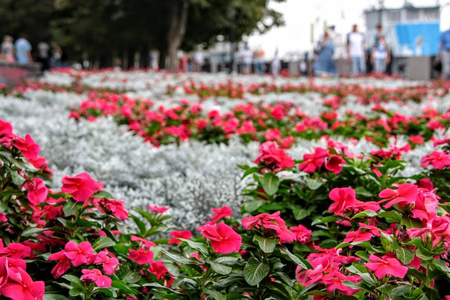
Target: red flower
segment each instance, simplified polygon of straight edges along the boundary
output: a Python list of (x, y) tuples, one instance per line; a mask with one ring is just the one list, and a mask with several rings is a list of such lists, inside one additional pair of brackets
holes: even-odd
[(100, 270), (96, 269), (90, 269), (92, 270), (87, 269), (83, 269), (82, 271), (83, 275), (81, 276), (81, 280), (84, 281), (91, 281), (95, 282), (96, 285), (101, 288), (107, 287), (111, 287), (112, 279), (102, 274)]
[(48, 259), (50, 261), (59, 261), (57, 265), (52, 269), (51, 273), (55, 279), (56, 279), (62, 276), (70, 267), (70, 262), (68, 258), (66, 256), (64, 250), (51, 254)]
[(242, 224), (244, 228), (248, 230), (253, 227), (274, 230), (282, 243), (294, 241), (296, 238), (296, 234), (288, 229), (286, 225), (284, 220), (280, 216), (280, 212), (276, 212), (272, 214), (263, 213), (256, 216), (252, 216), (248, 217), (242, 219)]
[(292, 158), (286, 154), (284, 150), (279, 148), (275, 142), (264, 142), (259, 148), (259, 152), (261, 155), (253, 162), (256, 164), (260, 164), (260, 163), (266, 167), (274, 172), (278, 172), (284, 169), (290, 168), (294, 166), (294, 162)]
[(378, 279), (382, 279), (384, 276), (389, 275), (395, 277), (401, 278), (403, 279), (408, 271), (408, 267), (402, 265), (400, 261), (393, 257), (386, 255), (382, 256), (381, 258), (373, 254), (369, 258), (370, 262), (366, 263), (365, 265), (369, 270), (373, 271), (375, 275)]
[(13, 134), (13, 130), (12, 125), (8, 122), (6, 122), (0, 119), (0, 136), (11, 136)]
[(89, 174), (84, 172), (72, 177), (63, 177), (62, 181), (63, 185), (61, 189), (64, 193), (68, 193), (72, 195), (72, 196), (76, 201), (83, 202), (87, 201), (96, 191), (96, 182), (91, 178)]
[(180, 244), (181, 242), (178, 238), (188, 239), (192, 238), (192, 233), (188, 230), (184, 230), (180, 231), (173, 231), (169, 234), (173, 237), (169, 239), (168, 243), (171, 244)]
[(22, 259), (22, 258), (26, 258), (31, 256), (31, 248), (20, 243), (11, 243), (6, 247), (0, 249), (0, 256), (7, 256), (11, 258)]
[(105, 213), (105, 208), (108, 213), (110, 213), (118, 219), (123, 221), (127, 219), (128, 219), (128, 212), (125, 208), (124, 205), (124, 201), (108, 199), (94, 199), (94, 204), (101, 212)]
[(397, 203), (402, 207), (408, 204), (415, 202), (418, 195), (418, 188), (416, 185), (407, 183), (402, 183), (396, 191), (391, 189), (386, 189), (380, 192), (379, 197), (384, 199), (379, 202), (383, 202), (389, 200), (383, 207), (388, 208)]
[(7, 282), (9, 278), (11, 273), (16, 273), (16, 270), (19, 268), (26, 270), (26, 262), (22, 259), (18, 259), (7, 257), (0, 257), (0, 286)]
[(414, 209), (411, 211), (414, 217), (419, 219), (423, 221), (428, 221), (435, 218), (437, 215), (436, 209), (439, 205), (439, 201), (440, 197), (429, 191), (424, 189), (419, 189), (418, 195), (414, 204)]
[(36, 205), (37, 205), (41, 203), (47, 199), (48, 191), (48, 190), (43, 180), (39, 178), (33, 178), (29, 181), (25, 182), (24, 187), (28, 192), (27, 193), (28, 200), (29, 200), (31, 204)]
[(330, 206), (328, 210), (334, 212), (335, 215), (341, 215), (347, 210), (353, 208), (354, 205), (356, 201), (356, 194), (354, 189), (347, 187), (349, 188), (335, 188), (330, 191), (329, 196), (332, 201), (336, 202), (331, 205)]
[(325, 161), (326, 156), (327, 157), (328, 153), (326, 149), (319, 147), (318, 147), (314, 150), (314, 154), (304, 154), (303, 156), (304, 162), (299, 164), (299, 169), (307, 173), (314, 173), (317, 169), (321, 168)]
[(211, 210), (215, 215), (212, 216), (212, 221), (217, 222), (223, 218), (232, 216), (232, 210), (228, 206), (224, 206), (220, 208), (214, 208)]
[(22, 151), (23, 156), (27, 159), (33, 159), (38, 157), (40, 149), (39, 145), (35, 143), (31, 136), (27, 134), (24, 139), (23, 139), (19, 137), (15, 140), (14, 147)]
[(345, 164), (345, 160), (340, 156), (336, 155), (329, 156), (325, 164), (325, 168), (329, 171), (335, 174), (339, 174), (342, 170), (344, 168), (340, 165)]
[(150, 262), (150, 266), (147, 270), (147, 271), (156, 276), (157, 280), (163, 279), (165, 275), (168, 271), (166, 267), (165, 266), (163, 261), (157, 261), (155, 262)]
[(9, 277), (11, 279), (0, 287), (0, 294), (6, 297), (8, 297), (14, 300), (30, 300), (43, 299), (45, 289), (45, 285), (43, 281), (33, 281), (30, 276), (26, 271), (21, 268), (16, 268), (14, 276)]
[(227, 254), (233, 252), (238, 252), (241, 246), (242, 242), (242, 237), (238, 234), (230, 227), (224, 223), (220, 223), (217, 225), (205, 225), (200, 227), (201, 234), (209, 240), (215, 252), (222, 254)]
[(69, 259), (74, 266), (79, 266), (83, 264), (91, 264), (95, 257), (93, 249), (90, 243), (85, 241), (78, 244), (70, 240), (65, 246), (64, 252), (65, 256)]
[(445, 167), (450, 167), (450, 154), (447, 154), (442, 151), (433, 151), (431, 154), (425, 155), (422, 159), (420, 163), (423, 167), (427, 168), (430, 164), (436, 169), (442, 169)]
[(142, 243), (145, 247), (150, 248), (153, 246), (157, 245), (156, 244), (152, 242), (145, 239), (141, 238), (137, 236), (131, 236), (131, 240), (139, 243)]
[(99, 252), (96, 257), (94, 263), (97, 264), (102, 264), (103, 270), (105, 274), (110, 275), (114, 274), (117, 269), (118, 271), (119, 267), (119, 262), (117, 258), (112, 256), (108, 256), (111, 254), (106, 250)]
[(138, 250), (130, 249), (129, 248), (130, 253), (128, 257), (129, 258), (135, 260), (137, 264), (142, 265), (151, 262), (153, 259), (153, 253), (151, 250), (142, 248), (140, 246)]
[(296, 236), (296, 240), (301, 243), (304, 244), (308, 243), (309, 242), (311, 237), (312, 231), (308, 229), (304, 226), (300, 224), (296, 227), (291, 227), (290, 229)]
[(159, 207), (155, 205), (156, 206), (147, 205), (149, 206), (147, 206), (149, 210), (153, 211), (153, 212), (161, 214), (167, 211), (169, 209), (166, 207)]

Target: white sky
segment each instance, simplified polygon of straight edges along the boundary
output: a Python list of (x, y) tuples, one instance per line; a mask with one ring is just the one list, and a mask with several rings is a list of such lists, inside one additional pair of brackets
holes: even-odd
[[(280, 3), (270, 2), (270, 6), (280, 12), (284, 15), (285, 25), (279, 28), (273, 28), (267, 33), (263, 35), (256, 34), (249, 37), (248, 41), (251, 49), (262, 48), (266, 54), (266, 59), (273, 57), (277, 47), (282, 58), (287, 53), (292, 51), (303, 51), (311, 49), (311, 24), (314, 24), (314, 35), (316, 39), (323, 33), (324, 23), (336, 26), (336, 31), (344, 34), (350, 31), (352, 25), (356, 23), (360, 26), (360, 31), (364, 32), (365, 28), (363, 10), (374, 6), (378, 7), (378, 0), (286, 0), (286, 2)], [(435, 5), (440, 2), (442, 5), (447, 4), (442, 10), (441, 15), (441, 30), (447, 29), (450, 24), (450, 0), (444, 0), (438, 1), (434, 0), (410, 0), (409, 2), (416, 6), (426, 6)], [(403, 6), (405, 0), (385, 0), (384, 4), (386, 8), (395, 8)]]

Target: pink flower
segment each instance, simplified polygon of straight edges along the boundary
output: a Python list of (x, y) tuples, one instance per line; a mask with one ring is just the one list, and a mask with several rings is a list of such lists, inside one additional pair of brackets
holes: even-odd
[(6, 297), (8, 297), (14, 300), (30, 300), (43, 299), (45, 289), (45, 285), (43, 281), (33, 281), (30, 276), (26, 271), (21, 268), (17, 268), (15, 271), (15, 275), (7, 282), (0, 287), (0, 294)]
[(383, 202), (389, 200), (384, 206), (386, 209), (397, 203), (402, 207), (410, 203), (414, 203), (417, 197), (418, 193), (418, 188), (416, 185), (408, 183), (402, 183), (396, 191), (391, 189), (386, 189), (380, 192), (379, 197), (384, 199), (379, 202)]
[(286, 225), (284, 220), (280, 216), (280, 212), (276, 212), (272, 214), (263, 213), (256, 216), (252, 216), (248, 217), (242, 219), (242, 224), (247, 231), (253, 227), (274, 230), (279, 238), (281, 243), (294, 241), (297, 237), (295, 233), (289, 230)]
[(414, 144), (423, 144), (424, 142), (424, 138), (422, 136), (418, 135), (413, 135), (409, 137), (411, 142)]
[(439, 201), (440, 197), (435, 194), (434, 193), (424, 189), (419, 189), (417, 198), (414, 205), (414, 209), (411, 211), (414, 217), (423, 221), (428, 221), (435, 218), (437, 215), (437, 210), (436, 210), (439, 205)]
[(360, 289), (353, 289), (349, 287), (342, 282), (349, 281), (353, 283), (357, 283), (362, 281), (361, 277), (357, 275), (353, 275), (347, 276), (343, 274), (338, 271), (334, 271), (330, 273), (323, 276), (322, 281), (326, 286), (328, 293), (332, 293), (336, 290), (340, 291), (344, 295), (350, 296), (358, 292)]
[(27, 197), (31, 204), (33, 205), (37, 205), (41, 203), (47, 199), (48, 191), (48, 190), (43, 180), (39, 178), (33, 178), (29, 181), (25, 182), (24, 187), (28, 192), (27, 193)]
[(336, 155), (329, 156), (325, 164), (325, 168), (329, 171), (335, 174), (339, 174), (342, 170), (344, 168), (340, 165), (345, 164), (345, 160), (340, 156)]
[(1, 118), (0, 121), (0, 136), (11, 136), (13, 134), (13, 130), (12, 126), (9, 122), (3, 121)]
[(7, 256), (11, 258), (21, 259), (26, 258), (31, 256), (31, 248), (20, 243), (10, 243), (5, 247), (0, 249), (0, 256)]
[(232, 210), (228, 206), (224, 206), (220, 208), (213, 208), (211, 211), (215, 214), (212, 216), (212, 220), (213, 222), (217, 222), (220, 220), (224, 218), (229, 217), (232, 215)]
[(150, 247), (157, 245), (154, 242), (146, 240), (146, 239), (141, 238), (137, 236), (131, 236), (131, 240), (136, 242), (141, 243), (146, 247), (148, 248), (152, 248)]
[(330, 206), (328, 210), (333, 212), (336, 215), (341, 215), (347, 210), (351, 209), (354, 205), (356, 201), (356, 194), (354, 189), (348, 187), (346, 188), (335, 188), (330, 191), (329, 196), (331, 200), (335, 202), (331, 205)]
[(78, 244), (72, 241), (70, 241), (65, 245), (64, 254), (71, 262), (75, 266), (79, 266), (83, 264), (91, 264), (95, 258), (94, 252), (92, 247), (90, 243), (85, 241)]
[(100, 270), (96, 269), (90, 269), (92, 270), (87, 269), (83, 269), (82, 271), (83, 275), (81, 276), (81, 280), (84, 281), (93, 281), (99, 288), (111, 287), (112, 279), (102, 274)]
[(153, 254), (154, 254), (151, 250), (142, 248), (141, 246), (138, 250), (130, 249), (129, 248), (130, 253), (128, 257), (130, 259), (131, 259), (135, 260), (137, 264), (142, 265), (151, 262), (153, 259)]
[(153, 212), (161, 214), (167, 211), (169, 209), (166, 207), (159, 207), (155, 205), (156, 206), (147, 205), (149, 206), (147, 206), (149, 210), (153, 211)]
[(173, 237), (169, 239), (168, 243), (171, 244), (180, 244), (181, 242), (178, 238), (188, 239), (192, 238), (192, 233), (188, 230), (184, 230), (180, 231), (173, 231), (169, 234)]
[(17, 273), (17, 269), (22, 268), (20, 269), (26, 270), (26, 262), (22, 259), (18, 259), (7, 257), (0, 257), (0, 286), (6, 283), (10, 277)]
[(369, 258), (370, 262), (366, 263), (365, 265), (369, 270), (373, 271), (375, 275), (378, 279), (382, 279), (383, 277), (387, 275), (400, 278), (404, 278), (408, 270), (408, 267), (402, 265), (400, 261), (393, 257), (386, 255), (382, 256), (381, 258), (373, 254)]
[(70, 267), (70, 262), (68, 258), (66, 256), (64, 250), (51, 254), (48, 259), (50, 261), (59, 261), (57, 265), (52, 269), (51, 273), (55, 279), (56, 279), (62, 276)]
[(124, 205), (124, 201), (108, 199), (94, 199), (94, 204), (100, 211), (105, 213), (106, 212), (110, 213), (118, 219), (123, 221), (127, 219), (128, 219), (128, 212), (125, 208)]
[(296, 240), (301, 243), (304, 244), (309, 243), (311, 237), (312, 231), (308, 229), (304, 226), (300, 224), (296, 227), (291, 227), (290, 229), (296, 236)]
[(264, 142), (259, 148), (259, 152), (261, 155), (253, 162), (256, 164), (261, 164), (270, 170), (274, 172), (278, 172), (284, 169), (290, 168), (294, 166), (294, 162), (292, 158), (286, 154), (284, 150), (279, 148), (275, 142)]
[(155, 262), (150, 262), (150, 267), (146, 270), (150, 273), (156, 276), (157, 280), (161, 280), (165, 275), (168, 271), (163, 261), (157, 261)]
[(299, 165), (299, 169), (307, 173), (314, 173), (316, 170), (321, 168), (325, 161), (325, 159), (328, 155), (328, 151), (325, 149), (318, 147), (314, 150), (314, 154), (304, 154), (303, 156), (304, 162), (300, 164)]
[(445, 167), (449, 167), (450, 165), (450, 154), (447, 154), (442, 151), (434, 151), (430, 154), (426, 155), (422, 158), (420, 165), (426, 168), (431, 164), (435, 169), (442, 169)]
[(64, 193), (68, 193), (72, 195), (72, 196), (76, 201), (83, 202), (87, 201), (96, 191), (96, 182), (91, 178), (89, 174), (84, 172), (72, 177), (63, 177), (62, 181), (63, 185), (61, 189)]
[(242, 242), (242, 237), (238, 234), (230, 227), (224, 223), (220, 223), (217, 225), (205, 225), (200, 227), (201, 233), (203, 236), (210, 240), (210, 242), (214, 251), (221, 254), (226, 254), (234, 252), (238, 252), (241, 246)]
[(14, 146), (16, 148), (22, 151), (23, 156), (27, 159), (33, 159), (38, 157), (40, 149), (39, 145), (35, 143), (31, 136), (27, 134), (24, 139), (18, 137), (15, 141)]
[(352, 231), (348, 232), (346, 237), (343, 242), (346, 243), (359, 242), (364, 241), (368, 241), (372, 238), (373, 234), (369, 231), (363, 231), (360, 229), (356, 230), (358, 231)]
[(105, 250), (98, 253), (95, 259), (94, 264), (102, 264), (103, 270), (105, 274), (110, 275), (114, 274), (116, 270), (120, 269), (119, 268), (119, 262), (117, 258), (109, 255), (112, 255), (106, 250)]

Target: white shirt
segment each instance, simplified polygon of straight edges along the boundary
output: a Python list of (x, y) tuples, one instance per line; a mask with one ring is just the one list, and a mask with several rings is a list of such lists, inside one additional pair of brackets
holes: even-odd
[(253, 55), (251, 50), (249, 49), (247, 49), (243, 51), (242, 56), (243, 62), (247, 64), (251, 64), (252, 62), (252, 55)]
[(350, 32), (347, 37), (347, 43), (349, 44), (349, 48), (350, 56), (353, 57), (364, 57), (364, 44), (365, 38), (363, 34), (359, 32)]

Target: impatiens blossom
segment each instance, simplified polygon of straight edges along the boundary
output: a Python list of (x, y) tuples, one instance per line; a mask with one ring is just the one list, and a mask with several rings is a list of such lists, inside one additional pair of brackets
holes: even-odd
[(328, 151), (326, 149), (319, 147), (318, 147), (314, 150), (314, 154), (304, 154), (303, 156), (304, 162), (299, 164), (299, 169), (307, 173), (314, 173), (316, 170), (321, 168), (325, 161), (325, 159), (328, 155)]
[(25, 139), (18, 137), (17, 138), (14, 143), (14, 147), (20, 150), (25, 158), (29, 159), (33, 159), (38, 157), (40, 149), (39, 145), (35, 143), (31, 136), (28, 133), (25, 137)]
[(105, 274), (110, 275), (114, 274), (117, 269), (118, 271), (119, 267), (119, 262), (117, 258), (113, 256), (106, 250), (105, 250), (98, 253), (95, 259), (94, 264), (102, 264), (103, 270)]
[(64, 251), (60, 251), (50, 255), (48, 259), (50, 261), (58, 261), (57, 265), (52, 269), (51, 273), (55, 279), (56, 279), (62, 276), (70, 267), (70, 262), (66, 255), (65, 256)]
[(65, 246), (64, 250), (64, 254), (70, 261), (74, 266), (79, 266), (85, 264), (91, 264), (95, 258), (93, 249), (90, 243), (85, 241), (78, 244), (70, 240)]
[(326, 162), (325, 164), (325, 168), (329, 171), (335, 174), (339, 174), (342, 170), (343, 169), (342, 165), (345, 164), (345, 160), (340, 156), (336, 155), (331, 155), (333, 156), (328, 157)]
[(138, 250), (130, 249), (129, 248), (130, 253), (128, 257), (130, 259), (131, 259), (135, 260), (137, 264), (142, 265), (150, 262), (153, 260), (153, 256), (154, 254), (152, 250), (146, 249), (140, 246)]
[(290, 229), (296, 236), (296, 240), (301, 243), (304, 244), (308, 243), (310, 240), (312, 233), (312, 231), (308, 229), (304, 226), (300, 224), (298, 226), (294, 227), (290, 227)]
[(91, 178), (89, 174), (84, 172), (72, 177), (63, 177), (62, 182), (63, 184), (61, 189), (64, 193), (68, 193), (72, 195), (72, 196), (76, 201), (83, 202), (87, 201), (96, 191), (96, 182)]
[(147, 206), (149, 210), (153, 211), (153, 212), (161, 214), (167, 211), (169, 209), (166, 207), (159, 207), (155, 205), (154, 206), (150, 205)]
[(425, 228), (411, 228), (407, 230), (409, 237), (417, 237), (421, 238), (424, 243), (428, 242), (431, 237), (432, 246), (434, 247), (438, 244), (445, 241), (450, 243), (450, 217), (441, 217), (437, 216), (427, 222)]
[(124, 201), (108, 199), (95, 199), (93, 203), (100, 211), (104, 213), (107, 212), (111, 214), (121, 221), (128, 219), (128, 212), (125, 208), (124, 205)]
[(411, 203), (414, 203), (417, 197), (418, 193), (418, 189), (417, 185), (406, 183), (404, 183), (399, 186), (397, 190), (387, 189), (384, 190), (379, 193), (379, 197), (383, 199), (379, 202), (389, 201), (383, 205), (386, 209), (397, 203), (401, 207)]
[(24, 187), (27, 191), (27, 197), (31, 204), (33, 205), (37, 205), (41, 203), (46, 200), (48, 194), (48, 190), (44, 182), (41, 178), (33, 178), (29, 181), (25, 182)]
[(28, 246), (26, 246), (21, 243), (10, 243), (5, 247), (0, 249), (0, 256), (7, 256), (11, 258), (21, 259), (30, 257), (31, 255), (31, 248)]
[(82, 271), (83, 275), (81, 276), (81, 280), (84, 281), (90, 282), (91, 281), (95, 282), (95, 283), (98, 287), (103, 288), (111, 287), (112, 281), (112, 279), (107, 276), (103, 275), (100, 270), (96, 269), (84, 269), (80, 271)]
[(329, 196), (332, 201), (334, 201), (334, 203), (330, 206), (328, 210), (333, 212), (336, 215), (341, 215), (347, 210), (352, 208), (356, 201), (356, 194), (354, 189), (350, 188), (335, 188), (330, 191)]
[(402, 265), (402, 263), (396, 258), (391, 256), (385, 255), (381, 257), (381, 258), (373, 254), (369, 258), (369, 262), (364, 265), (370, 270), (373, 271), (375, 275), (378, 279), (382, 279), (383, 277), (387, 275), (403, 279), (408, 271), (408, 267)]
[(228, 206), (224, 206), (220, 208), (214, 208), (211, 210), (214, 214), (212, 217), (212, 221), (215, 222), (227, 217), (231, 217), (232, 215), (232, 210)]
[(0, 286), (0, 295), (11, 298), (13, 300), (42, 300), (44, 296), (45, 289), (45, 285), (43, 281), (33, 281), (29, 274), (21, 268), (16, 268), (18, 269), (14, 269), (15, 274), (4, 284)]
[(192, 238), (192, 233), (188, 230), (184, 230), (180, 231), (173, 231), (169, 234), (172, 236), (169, 240), (168, 243), (171, 244), (180, 244), (181, 242), (178, 238), (188, 239)]
[(220, 223), (217, 225), (206, 225), (199, 227), (200, 233), (209, 240), (214, 251), (220, 254), (226, 254), (234, 252), (238, 252), (241, 246), (242, 242), (242, 237), (234, 231), (231, 227), (224, 223)]
[(276, 212), (272, 214), (264, 213), (254, 216), (250, 216), (242, 219), (242, 224), (245, 229), (249, 230), (254, 227), (260, 229), (264, 228), (265, 230), (269, 229), (274, 231), (282, 243), (294, 241), (297, 237), (295, 233), (289, 230), (284, 221), (280, 216), (280, 212)]
[(426, 168), (430, 165), (431, 165), (436, 169), (440, 170), (446, 167), (450, 167), (450, 154), (447, 154), (442, 151), (433, 151), (431, 154), (425, 155), (422, 159), (420, 163), (421, 165), (422, 166)]
[(428, 221), (435, 218), (437, 215), (437, 210), (436, 210), (439, 205), (439, 201), (440, 197), (428, 190), (419, 188), (418, 195), (414, 204), (414, 209), (411, 211), (414, 217), (423, 221)]
[(285, 153), (285, 151), (277, 146), (276, 142), (265, 142), (259, 147), (259, 151), (260, 155), (254, 162), (256, 164), (260, 164), (264, 165), (268, 169), (274, 172), (278, 172), (284, 169), (290, 168), (294, 166), (294, 162), (292, 158)]
[(3, 121), (5, 120), (0, 119), (0, 136), (11, 136), (13, 134), (13, 130), (12, 126), (9, 122)]
[(150, 273), (156, 276), (157, 280), (163, 279), (165, 275), (168, 271), (163, 261), (157, 261), (155, 262), (150, 262), (149, 266), (150, 267), (146, 270)]

